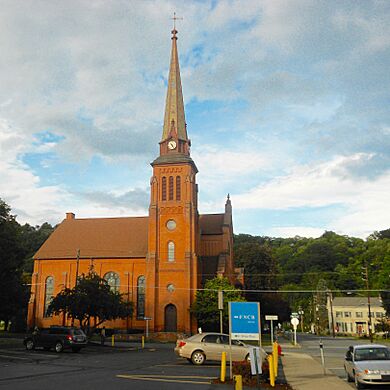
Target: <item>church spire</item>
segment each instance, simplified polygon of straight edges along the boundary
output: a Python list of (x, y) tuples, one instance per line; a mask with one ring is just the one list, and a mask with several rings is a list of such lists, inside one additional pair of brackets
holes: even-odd
[(172, 138), (183, 141), (188, 141), (185, 119), (184, 107), (182, 89), (178, 56), (177, 45), (177, 31), (174, 25), (172, 32), (172, 41), (171, 58), (168, 82), (163, 130), (162, 138), (162, 142)]

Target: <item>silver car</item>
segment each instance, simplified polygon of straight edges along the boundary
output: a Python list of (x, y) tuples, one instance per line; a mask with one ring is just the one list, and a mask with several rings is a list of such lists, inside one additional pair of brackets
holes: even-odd
[[(204, 364), (206, 360), (213, 361), (221, 361), (222, 352), (226, 352), (226, 359), (229, 360), (230, 353), (229, 336), (225, 334), (217, 333), (202, 333), (183, 339), (177, 340), (175, 349), (175, 353), (179, 356), (185, 358), (192, 363), (196, 365), (200, 365)], [(232, 354), (232, 361), (238, 361), (249, 360), (249, 351), (251, 347), (238, 340), (232, 340), (231, 352)], [(260, 352), (262, 356), (262, 362), (266, 359), (267, 354), (261, 347)]]
[(365, 385), (385, 385), (390, 386), (390, 352), (389, 348), (383, 345), (375, 344), (369, 344), (365, 345), (360, 345), (350, 346), (346, 354), (344, 365), (348, 381), (350, 382), (355, 381), (356, 388), (361, 389), (365, 387)]

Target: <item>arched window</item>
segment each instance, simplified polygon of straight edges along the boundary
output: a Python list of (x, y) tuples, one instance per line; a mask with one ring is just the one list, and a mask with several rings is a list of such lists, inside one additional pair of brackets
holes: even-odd
[(181, 178), (182, 177), (178, 176), (176, 178), (176, 200), (181, 200)]
[(168, 243), (168, 261), (174, 261), (175, 259), (175, 246), (174, 242), (170, 241)]
[(162, 177), (162, 201), (166, 201), (166, 197), (167, 183), (166, 177)]
[(169, 200), (173, 200), (174, 198), (174, 180), (173, 176), (170, 176), (169, 179)]
[(145, 316), (145, 275), (144, 277), (143, 275), (138, 277), (137, 282), (137, 318), (142, 320)]
[(47, 312), (49, 306), (53, 298), (54, 294), (54, 278), (51, 276), (50, 276), (46, 278), (45, 285), (45, 291), (44, 310), (44, 317), (48, 317), (49, 316)]
[(113, 272), (109, 272), (104, 275), (104, 278), (107, 282), (110, 287), (110, 290), (114, 293), (119, 293), (120, 281), (119, 275), (117, 273)]

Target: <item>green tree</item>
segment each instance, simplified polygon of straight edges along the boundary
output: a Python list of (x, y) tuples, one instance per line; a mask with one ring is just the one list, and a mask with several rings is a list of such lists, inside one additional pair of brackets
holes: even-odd
[[(24, 251), (20, 241), (20, 226), (16, 221), (14, 215), (11, 215), (11, 209), (4, 201), (0, 199), (0, 295), (1, 299), (0, 310), (0, 319), (5, 321), (7, 328), (9, 322), (14, 322), (22, 323), (24, 328), (23, 319), (25, 315), (28, 298), (28, 290), (22, 280), (22, 272), (24, 255)], [(16, 321), (21, 317), (22, 321)]]
[(71, 318), (79, 321), (81, 327), (89, 333), (104, 322), (113, 319), (131, 317), (133, 313), (133, 303), (124, 301), (121, 294), (115, 293), (111, 291), (107, 281), (99, 277), (95, 272), (90, 272), (89, 274), (80, 276), (76, 286), (71, 289), (67, 288), (63, 289), (51, 302), (48, 309), (48, 314), (53, 314), (58, 315), (65, 313)]
[(220, 313), (218, 309), (218, 290), (223, 290), (223, 296), (224, 305), (223, 316), (223, 327), (226, 332), (228, 328), (228, 301), (237, 301), (241, 302), (246, 300), (242, 296), (241, 290), (236, 289), (229, 281), (227, 278), (222, 278), (216, 277), (216, 278), (208, 280), (205, 285), (203, 290), (198, 290), (196, 294), (196, 300), (192, 305), (190, 310), (195, 316), (198, 322), (198, 325), (205, 331), (219, 331), (220, 327)]
[(46, 222), (39, 226), (32, 226), (26, 223), (26, 224), (20, 227), (20, 242), (22, 246), (25, 253), (24, 257), (23, 266), (23, 270), (26, 275), (31, 275), (33, 271), (33, 256), (40, 247), (43, 244), (53, 231), (54, 229), (50, 224)]

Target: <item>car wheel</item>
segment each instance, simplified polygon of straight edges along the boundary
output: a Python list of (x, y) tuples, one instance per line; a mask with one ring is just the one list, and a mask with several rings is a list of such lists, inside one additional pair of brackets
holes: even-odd
[(76, 353), (80, 352), (81, 348), (79, 347), (73, 347), (72, 350), (75, 354)]
[(361, 383), (359, 382), (357, 377), (356, 374), (354, 379), (355, 381), (355, 385), (357, 389), (363, 389), (366, 387)]
[(55, 345), (55, 350), (57, 353), (61, 353), (63, 350), (63, 344), (59, 341), (57, 341)]
[(202, 365), (205, 361), (205, 356), (203, 352), (201, 351), (195, 351), (191, 356), (191, 360), (193, 364), (198, 365)]
[(28, 339), (30, 340), (27, 340), (25, 344), (26, 350), (33, 350), (35, 349), (35, 345), (33, 341), (34, 340)]

